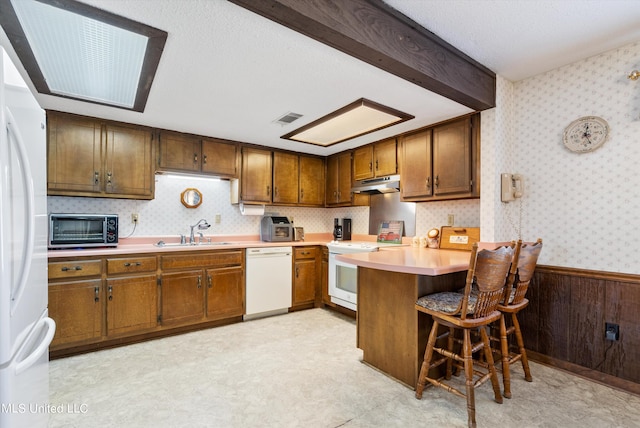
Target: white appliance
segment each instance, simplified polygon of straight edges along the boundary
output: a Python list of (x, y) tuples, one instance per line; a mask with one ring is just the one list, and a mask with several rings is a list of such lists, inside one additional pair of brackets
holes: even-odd
[(336, 260), (336, 256), (340, 254), (371, 252), (378, 251), (380, 245), (375, 242), (341, 241), (333, 241), (327, 244), (329, 252), (329, 294), (332, 302), (336, 304), (352, 310), (357, 310), (357, 266)]
[(292, 304), (292, 255), (293, 251), (291, 246), (284, 247), (246, 248), (246, 280), (245, 311), (244, 320), (285, 313)]
[(48, 349), (55, 332), (55, 323), (48, 315), (47, 268), (46, 142), (45, 113), (39, 106), (27, 87), (5, 83), (4, 69), (14, 65), (0, 46), (0, 181), (0, 403), (0, 427), (46, 427), (48, 423)]

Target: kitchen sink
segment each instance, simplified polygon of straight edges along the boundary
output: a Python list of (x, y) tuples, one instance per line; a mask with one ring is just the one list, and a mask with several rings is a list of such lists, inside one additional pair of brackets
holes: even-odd
[(192, 244), (188, 243), (167, 243), (161, 240), (152, 245), (159, 247), (191, 247), (210, 246), (214, 246), (229, 245), (233, 242), (218, 242), (220, 241), (208, 242), (196, 243)]

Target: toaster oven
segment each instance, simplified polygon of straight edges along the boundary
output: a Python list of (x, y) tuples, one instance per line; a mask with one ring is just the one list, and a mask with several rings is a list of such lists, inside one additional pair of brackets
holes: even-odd
[(49, 230), (48, 245), (49, 249), (64, 248), (105, 247), (114, 247), (118, 245), (118, 216), (114, 214), (68, 214), (49, 214)]

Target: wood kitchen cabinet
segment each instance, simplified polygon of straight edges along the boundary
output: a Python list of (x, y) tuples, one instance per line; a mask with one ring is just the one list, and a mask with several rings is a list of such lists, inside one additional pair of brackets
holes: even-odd
[(298, 306), (315, 304), (319, 288), (319, 273), (320, 251), (318, 246), (294, 247), (293, 285), (292, 296), (292, 309)]
[(140, 199), (154, 199), (154, 165), (155, 147), (153, 143), (153, 134), (150, 129), (133, 125), (127, 125), (63, 113), (48, 111), (47, 115), (48, 127), (47, 156), (47, 190), (49, 195), (102, 197)]
[(102, 328), (104, 295), (102, 275), (102, 259), (81, 259), (50, 262), (48, 268), (49, 285), (48, 290), (48, 302), (49, 315), (56, 323), (56, 333), (50, 346), (52, 350), (77, 344), (99, 341), (102, 335)]
[(396, 138), (386, 140), (355, 149), (353, 155), (353, 177), (355, 181), (392, 175), (397, 173), (397, 147)]
[(298, 205), (307, 206), (323, 206), (325, 201), (325, 164), (323, 158), (299, 155), (299, 192)]
[(323, 206), (325, 189), (324, 176), (324, 162), (322, 158), (275, 151), (273, 155), (273, 193), (272, 202), (276, 204), (306, 206)]
[(173, 254), (161, 256), (161, 311), (160, 318), (163, 326), (170, 326), (180, 324), (191, 324), (244, 315), (244, 250), (234, 250)]
[(455, 199), (479, 197), (480, 186), (479, 179), (479, 115), (473, 115), (449, 122), (411, 134), (404, 136), (401, 145), (401, 199), (407, 201), (422, 201)]
[(141, 333), (157, 327), (157, 304), (156, 256), (151, 256), (137, 257), (98, 259), (67, 259), (49, 262), (49, 312), (57, 325), (56, 334), (51, 346), (53, 350), (65, 347), (95, 343), (115, 337)]
[(335, 306), (331, 301), (330, 298), (328, 286), (328, 282), (329, 276), (328, 272), (329, 268), (329, 252), (327, 246), (322, 246), (321, 271), (321, 289), (322, 303), (326, 305)]
[(335, 206), (365, 206), (369, 205), (369, 196), (364, 194), (355, 194), (351, 192), (352, 182), (351, 174), (352, 170), (352, 154), (350, 151), (336, 154), (328, 157), (326, 165), (326, 206), (330, 207)]
[(299, 156), (296, 154), (277, 151), (273, 153), (273, 191), (272, 200), (274, 204), (297, 204), (298, 202), (300, 185), (299, 180), (299, 167), (300, 169)]
[(242, 147), (242, 160), (240, 186), (240, 195), (239, 200), (245, 202), (250, 202), (267, 204), (271, 203), (272, 183), (272, 152), (267, 150), (258, 149), (249, 147)]
[(167, 131), (162, 131), (160, 135), (158, 167), (158, 171), (166, 171), (181, 172), (215, 176), (225, 178), (235, 178), (238, 174), (238, 143), (210, 138), (203, 138), (193, 135)]
[(106, 258), (107, 277), (106, 282), (106, 335), (110, 337), (134, 333), (140, 333), (146, 330), (155, 328), (158, 324), (157, 265), (157, 256), (135, 256), (130, 257)]

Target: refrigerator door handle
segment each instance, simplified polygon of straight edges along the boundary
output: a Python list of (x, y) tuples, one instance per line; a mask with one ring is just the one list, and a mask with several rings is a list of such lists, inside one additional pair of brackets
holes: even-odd
[(33, 334), (37, 334), (44, 325), (47, 329), (47, 333), (42, 340), (29, 356), (28, 356), (23, 360), (18, 363), (15, 367), (15, 372), (16, 376), (26, 370), (39, 360), (43, 353), (47, 351), (55, 333), (56, 327), (55, 321), (49, 317), (45, 317), (40, 320), (33, 331)]
[(13, 134), (19, 160), (22, 166), (22, 179), (25, 191), (26, 210), (25, 217), (28, 222), (25, 232), (25, 247), (23, 248), (22, 263), (22, 268), (19, 274), (18, 284), (13, 293), (11, 305), (11, 315), (13, 316), (18, 305), (17, 304), (27, 284), (28, 275), (31, 267), (32, 255), (34, 250), (35, 236), (35, 194), (31, 169), (24, 142), (19, 130), (16, 125), (16, 121), (10, 109), (6, 106), (7, 127), (9, 132)]

